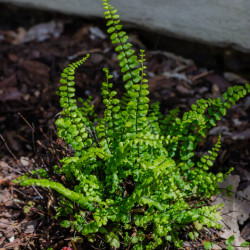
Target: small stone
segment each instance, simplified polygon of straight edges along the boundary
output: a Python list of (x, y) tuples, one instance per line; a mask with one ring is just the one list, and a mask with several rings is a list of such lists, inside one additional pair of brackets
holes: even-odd
[(236, 118), (232, 119), (234, 125), (238, 126), (242, 125), (243, 122), (238, 119), (239, 118)]
[(223, 134), (229, 132), (229, 128), (226, 126), (218, 126), (213, 128), (209, 131), (209, 135), (216, 135)]
[(40, 96), (40, 91), (36, 90), (34, 93), (35, 96), (38, 97)]
[(201, 94), (208, 92), (208, 88), (206, 87), (202, 87), (198, 89), (198, 93)]
[(20, 163), (25, 167), (31, 166), (29, 165), (33, 162), (27, 157), (22, 157), (24, 156), (20, 157)]
[(9, 238), (9, 241), (12, 242), (15, 240), (15, 237), (13, 236)]
[(181, 85), (178, 85), (176, 88), (181, 94), (186, 95), (190, 94), (192, 92), (190, 90)]
[(28, 94), (27, 94), (23, 96), (23, 98), (26, 102), (27, 101), (30, 99), (30, 95)]
[(249, 96), (245, 98), (244, 103), (244, 108), (245, 110), (249, 108), (250, 108), (250, 96)]
[(220, 90), (217, 84), (213, 84), (212, 86), (212, 90), (210, 91), (212, 91), (212, 95), (215, 97), (217, 97), (220, 92)]
[(90, 34), (90, 39), (93, 40), (97, 37), (102, 39), (106, 39), (107, 36), (103, 32), (100, 28), (96, 27), (90, 27), (89, 32), (90, 30), (91, 36)]
[(30, 221), (22, 224), (22, 228), (24, 232), (24, 233), (29, 234), (31, 234), (35, 232), (35, 229), (38, 223), (39, 222), (32, 220), (34, 221)]
[(232, 82), (236, 82), (243, 83), (245, 84), (249, 82), (245, 79), (241, 77), (241, 76), (231, 72), (226, 72), (223, 74), (224, 78), (225, 78), (229, 81)]

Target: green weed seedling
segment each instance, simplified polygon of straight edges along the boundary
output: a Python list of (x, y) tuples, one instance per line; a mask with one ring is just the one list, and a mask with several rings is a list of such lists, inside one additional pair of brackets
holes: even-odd
[(135, 249), (153, 249), (160, 245), (174, 245), (181, 248), (183, 243), (183, 233), (186, 227), (193, 228), (189, 233), (193, 239), (199, 236), (199, 231), (205, 226), (219, 228), (218, 222), (221, 218), (219, 210), (220, 206), (209, 205), (210, 198), (219, 193), (217, 183), (223, 181), (227, 174), (213, 174), (209, 170), (218, 154), (221, 144), (219, 135), (216, 145), (200, 158), (195, 154), (197, 146), (206, 136), (208, 130), (212, 127), (216, 126), (216, 122), (226, 115), (227, 110), (250, 91), (250, 84), (230, 87), (219, 99), (202, 99), (193, 104), (189, 111), (180, 116), (176, 108), (164, 117), (160, 112), (159, 103), (150, 104), (144, 51), (140, 49), (140, 56), (136, 55), (121, 24), (116, 10), (110, 5), (108, 0), (103, 0), (104, 14), (107, 21), (107, 30), (117, 53), (125, 88), (125, 93), (121, 99), (116, 98), (117, 92), (113, 90), (112, 77), (107, 68), (103, 69), (106, 76), (106, 81), (102, 83), (102, 92), (103, 102), (106, 107), (103, 117), (96, 118), (94, 108), (91, 104), (91, 100), (76, 99), (74, 77), (76, 69), (88, 59), (89, 55), (65, 68), (61, 76), (59, 93), (62, 110), (56, 122), (59, 137), (63, 139), (74, 151), (74, 156), (61, 159), (62, 168), (56, 167), (54, 171), (64, 177), (64, 183), (75, 184), (73, 189), (52, 180), (51, 176), (44, 173), (36, 179), (27, 174), (17, 181), (22, 185), (34, 185), (56, 190), (60, 195), (57, 217), (63, 227), (71, 227), (92, 242), (98, 237), (104, 238), (110, 246), (116, 248), (123, 246)]
[[(235, 248), (235, 247), (244, 249), (242, 248), (248, 247), (250, 246), (250, 242), (244, 241), (246, 242), (244, 242), (239, 246), (237, 246), (233, 245), (235, 238), (233, 235), (231, 236), (225, 241), (226, 247), (227, 245), (226, 249), (229, 250), (234, 250)], [(206, 241), (204, 243), (205, 250), (208, 250), (213, 249), (214, 245), (214, 243)]]

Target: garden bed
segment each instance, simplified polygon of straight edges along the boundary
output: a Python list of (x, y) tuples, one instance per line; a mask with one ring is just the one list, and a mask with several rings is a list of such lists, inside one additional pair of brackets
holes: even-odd
[[(74, 231), (63, 230), (51, 216), (55, 214), (56, 198), (55, 193), (30, 187), (20, 187), (12, 182), (23, 173), (35, 169), (41, 166), (50, 166), (57, 163), (60, 156), (66, 148), (63, 142), (56, 137), (54, 122), (60, 110), (59, 105), (59, 98), (55, 93), (59, 86), (60, 74), (67, 64), (76, 60), (90, 52), (90, 58), (77, 73), (77, 95), (85, 98), (90, 94), (93, 98), (93, 103), (97, 112), (101, 113), (104, 109), (100, 101), (100, 87), (105, 76), (101, 68), (108, 67), (113, 74), (116, 81), (115, 89), (123, 89), (123, 84), (114, 50), (103, 28), (96, 23), (85, 21), (75, 18), (37, 12), (36, 18), (30, 19), (30, 13), (15, 16), (10, 14), (8, 21), (1, 19), (0, 28), (0, 128), (1, 133), (0, 144), (0, 220), (0, 246), (5, 249), (42, 249), (51, 247), (57, 249), (70, 246), (79, 249), (84, 249), (80, 239), (73, 243)], [(140, 47), (146, 49), (150, 95), (151, 101), (160, 101), (162, 111), (165, 115), (169, 110), (178, 106), (183, 113), (197, 100), (201, 98), (216, 98), (229, 87), (247, 82), (236, 74), (225, 72), (220, 72), (201, 67), (191, 60), (160, 50), (147, 50), (146, 43), (135, 35), (131, 35), (131, 42), (136, 45), (137, 51)], [(250, 107), (250, 97), (247, 97), (232, 108), (228, 113), (209, 134), (207, 143), (202, 145), (204, 150), (211, 147), (216, 141), (218, 133), (222, 133), (222, 150), (213, 171), (218, 171), (226, 172), (232, 165), (235, 169), (230, 178), (234, 181), (235, 185), (233, 190), (236, 195), (233, 201), (239, 211), (226, 211), (230, 218), (234, 216), (234, 224), (230, 224), (229, 219), (224, 218), (226, 224), (235, 227), (230, 229), (239, 239), (250, 240), (250, 227), (249, 214), (245, 213), (243, 220), (239, 202), (245, 207), (249, 207), (249, 197), (244, 196), (250, 185), (250, 172), (249, 168), (250, 156), (249, 147), (250, 131), (249, 127)], [(219, 232), (204, 234), (204, 239), (215, 241), (218, 246), (223, 248), (225, 238), (218, 236)], [(198, 240), (192, 245), (187, 241), (186, 248), (196, 248), (202, 246), (202, 240)], [(97, 244), (89, 244), (89, 248), (97, 248)], [(99, 248), (106, 247), (100, 239)]]

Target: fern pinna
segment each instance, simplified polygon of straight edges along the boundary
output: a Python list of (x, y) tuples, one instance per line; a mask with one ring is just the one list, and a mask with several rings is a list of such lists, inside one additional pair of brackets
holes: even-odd
[(164, 242), (165, 245), (173, 244), (178, 247), (182, 246), (181, 230), (188, 225), (195, 231), (204, 227), (220, 227), (217, 222), (220, 218), (218, 207), (209, 205), (208, 200), (214, 195), (218, 193), (217, 183), (223, 180), (225, 174), (214, 174), (208, 171), (217, 155), (220, 145), (220, 136), (215, 146), (199, 159), (195, 155), (195, 151), (199, 142), (205, 137), (207, 132), (226, 112), (233, 104), (249, 92), (250, 85), (230, 87), (222, 98), (203, 100), (199, 100), (182, 117), (178, 117), (178, 109), (173, 110), (165, 117), (160, 113), (159, 103), (154, 103), (149, 106), (148, 89), (144, 53), (142, 49), (138, 59), (121, 24), (116, 10), (110, 5), (108, 0), (103, 0), (104, 12), (111, 41), (115, 46), (125, 86), (124, 97), (120, 100), (116, 98), (117, 92), (113, 90), (112, 77), (107, 68), (103, 69), (107, 79), (102, 85), (103, 102), (106, 107), (103, 117), (93, 118), (94, 108), (91, 104), (91, 100), (84, 101), (75, 97), (74, 76), (75, 70), (85, 62), (89, 55), (78, 61), (69, 65), (63, 72), (61, 76), (61, 86), (59, 90), (60, 104), (63, 109), (60, 117), (56, 122), (58, 134), (74, 151), (74, 156), (62, 158), (62, 169), (54, 168), (56, 172), (64, 176), (66, 183), (76, 183), (73, 191), (59, 183), (55, 182), (49, 177), (37, 179), (32, 178), (28, 175), (21, 177), (19, 181), (21, 185), (35, 185), (53, 189), (61, 194), (57, 217), (65, 218), (61, 224), (66, 227), (72, 227), (91, 241), (95, 241), (95, 236), (104, 237), (112, 247), (131, 246), (135, 249), (153, 249)]

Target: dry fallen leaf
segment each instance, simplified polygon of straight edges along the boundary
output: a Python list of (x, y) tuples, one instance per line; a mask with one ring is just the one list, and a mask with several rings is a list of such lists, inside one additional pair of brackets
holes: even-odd
[(60, 37), (60, 36), (64, 29), (64, 25), (63, 22), (59, 21), (52, 20), (52, 21), (45, 23), (38, 24), (32, 27), (28, 30), (26, 34), (23, 38), (21, 42), (23, 43), (30, 42), (35, 40), (39, 42), (42, 42), (51, 37), (55, 37), (56, 38)]
[(230, 185), (232, 185), (232, 196), (228, 196), (224, 190), (220, 195), (214, 202), (214, 204), (219, 204), (224, 203), (224, 206), (221, 211), (223, 219), (221, 223), (223, 227), (222, 231), (223, 231), (220, 235), (223, 239), (227, 239), (233, 234), (235, 238), (234, 244), (238, 246), (245, 240), (240, 236), (239, 223), (242, 225), (249, 217), (250, 209), (249, 210), (250, 205), (249, 201), (243, 198), (249, 195), (250, 186), (245, 189), (246, 190), (241, 191), (237, 191), (240, 181), (240, 177), (237, 175), (233, 175), (229, 174), (226, 180), (218, 185), (219, 187), (225, 189)]
[(21, 99), (21, 95), (20, 91), (16, 88), (12, 88), (14, 87), (6, 89), (1, 93), (0, 94), (0, 100), (1, 102), (12, 101), (20, 101)]
[(38, 223), (38, 221), (32, 220), (34, 221), (30, 221), (22, 224), (22, 229), (25, 234), (31, 234), (35, 232), (36, 227)]

